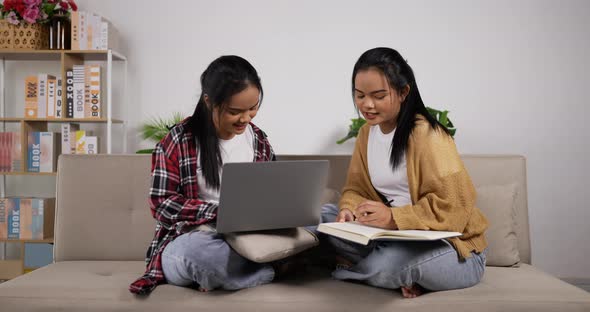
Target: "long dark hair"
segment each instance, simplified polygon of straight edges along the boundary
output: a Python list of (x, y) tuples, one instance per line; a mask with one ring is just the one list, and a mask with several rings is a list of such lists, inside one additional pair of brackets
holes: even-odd
[[(229, 55), (220, 57), (213, 61), (201, 75), (200, 79), (201, 87), (201, 94), (194, 112), (188, 122), (188, 127), (195, 137), (200, 153), (200, 163), (206, 184), (211, 188), (219, 189), (220, 183), (219, 169), (222, 164), (219, 141), (213, 119), (213, 109), (217, 107), (220, 116), (232, 96), (244, 90), (249, 86), (255, 86), (260, 92), (259, 106), (262, 102), (263, 91), (260, 79), (256, 70), (247, 60), (235, 55)], [(210, 107), (204, 101), (207, 94)]]
[(354, 66), (352, 77), (352, 93), (354, 101), (355, 85), (355, 78), (358, 72), (372, 68), (378, 69), (384, 74), (389, 84), (398, 94), (402, 94), (403, 89), (407, 86), (410, 88), (409, 93), (401, 104), (391, 150), (390, 163), (394, 170), (400, 163), (408, 145), (408, 141), (417, 121), (416, 115), (420, 114), (426, 119), (433, 129), (442, 131), (449, 135), (448, 130), (429, 114), (421, 98), (412, 69), (400, 54), (395, 50), (390, 48), (379, 47), (367, 51), (362, 54)]

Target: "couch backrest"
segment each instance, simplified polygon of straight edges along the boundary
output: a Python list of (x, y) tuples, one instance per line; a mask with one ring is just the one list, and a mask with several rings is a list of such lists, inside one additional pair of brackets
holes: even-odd
[[(524, 157), (516, 155), (461, 155), (466, 167), (475, 186), (516, 184), (517, 190), (515, 201), (516, 231), (520, 261), (531, 264), (531, 258), (527, 196), (526, 173), (526, 161)], [(330, 161), (330, 177), (327, 186), (340, 191), (345, 183), (350, 157), (349, 155), (282, 155), (278, 157), (279, 160), (316, 159), (326, 159)]]
[[(152, 217), (147, 202), (147, 198), (150, 185), (150, 155), (144, 155), (62, 155), (59, 159), (58, 169), (54, 257), (56, 261), (81, 260), (143, 260), (148, 246), (153, 236), (155, 222)], [(530, 247), (527, 204), (525, 159), (520, 156), (480, 156), (464, 155), (463, 159), (475, 185), (494, 185), (516, 183), (519, 191), (516, 198), (517, 232), (521, 262), (530, 263)], [(326, 159), (330, 161), (330, 175), (327, 186), (340, 191), (345, 181), (350, 155), (281, 155), (277, 159), (284, 160)]]
[(148, 245), (153, 237), (155, 222), (151, 215), (147, 200), (150, 183), (151, 159), (150, 155), (60, 155), (58, 163), (54, 257), (56, 261), (81, 260), (144, 260)]

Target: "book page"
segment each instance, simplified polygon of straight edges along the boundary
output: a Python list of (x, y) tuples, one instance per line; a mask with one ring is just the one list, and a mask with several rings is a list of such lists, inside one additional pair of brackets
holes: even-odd
[(323, 223), (327, 226), (344, 231), (359, 234), (367, 237), (371, 239), (377, 239), (383, 237), (401, 237), (414, 238), (428, 240), (433, 240), (452, 237), (461, 236), (462, 234), (458, 232), (436, 231), (410, 230), (387, 230), (379, 228), (363, 225), (357, 222), (348, 222), (342, 223), (334, 222), (332, 223)]
[(367, 226), (361, 224), (356, 222), (332, 222), (330, 223), (322, 223), (325, 225), (339, 230), (359, 234), (371, 238), (380, 234), (390, 232), (394, 232), (392, 231), (386, 230), (379, 228)]

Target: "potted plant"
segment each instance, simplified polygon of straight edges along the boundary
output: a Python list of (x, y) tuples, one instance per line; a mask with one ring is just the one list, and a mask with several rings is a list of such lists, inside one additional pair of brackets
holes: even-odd
[[(426, 107), (430, 115), (440, 122), (444, 127), (448, 129), (453, 138), (456, 132), (456, 129), (451, 121), (448, 117), (449, 111), (446, 110), (442, 111), (432, 108)], [(358, 134), (359, 129), (366, 123), (366, 120), (362, 118), (355, 118), (351, 120), (351, 125), (349, 126), (349, 130), (346, 136), (336, 142), (337, 144), (341, 144), (348, 140), (348, 139), (355, 138)]]
[[(142, 139), (151, 141), (157, 143), (161, 141), (167, 134), (172, 127), (183, 120), (182, 114), (175, 112), (172, 117), (168, 118), (155, 117), (145, 122), (140, 125), (140, 134)], [(153, 149), (142, 149), (135, 152), (138, 154), (151, 154), (153, 151)]]

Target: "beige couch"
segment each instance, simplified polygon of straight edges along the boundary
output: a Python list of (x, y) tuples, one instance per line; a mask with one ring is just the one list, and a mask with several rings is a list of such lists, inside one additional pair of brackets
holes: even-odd
[[(518, 186), (519, 191), (515, 198), (518, 250), (521, 263), (519, 267), (488, 267), (481, 283), (469, 289), (430, 293), (415, 299), (403, 299), (398, 291), (376, 288), (358, 284), (332, 280), (327, 272), (320, 270), (293, 279), (235, 292), (218, 291), (200, 293), (192, 289), (161, 285), (147, 298), (135, 297), (127, 291), (128, 285), (143, 273), (145, 250), (153, 235), (154, 222), (149, 212), (146, 199), (150, 181), (150, 160), (149, 156), (123, 155), (104, 155), (79, 157), (68, 155), (60, 158), (58, 174), (56, 226), (54, 255), (55, 263), (0, 285), (0, 311), (259, 311), (478, 311), (590, 311), (590, 294), (542, 272), (531, 265), (524, 158), (516, 156), (465, 156), (464, 160), (476, 186), (513, 183)], [(330, 188), (340, 189), (345, 177), (349, 156), (282, 156), (283, 159), (325, 158), (331, 161)]]

